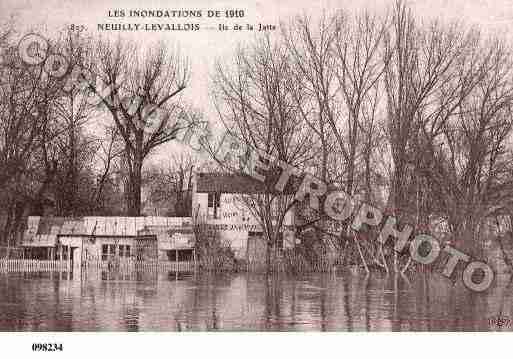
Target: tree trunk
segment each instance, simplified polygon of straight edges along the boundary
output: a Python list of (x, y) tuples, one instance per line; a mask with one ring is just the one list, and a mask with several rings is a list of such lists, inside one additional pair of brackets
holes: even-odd
[(270, 273), (271, 271), (271, 243), (269, 239), (267, 239), (266, 244), (266, 273)]
[(132, 171), (131, 170), (129, 174), (130, 178), (129, 179), (128, 198), (127, 215), (132, 216), (141, 216), (141, 198), (142, 176), (142, 159), (140, 156), (134, 160)]

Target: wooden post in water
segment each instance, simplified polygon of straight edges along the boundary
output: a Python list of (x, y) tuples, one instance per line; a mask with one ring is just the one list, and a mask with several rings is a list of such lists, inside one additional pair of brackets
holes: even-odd
[(156, 264), (156, 268), (157, 274), (159, 271), (159, 250), (158, 239), (158, 235), (156, 235)]
[(71, 246), (72, 245), (68, 244), (68, 259), (67, 257), (68, 261), (68, 280), (70, 279), (71, 269), (72, 271), (71, 264)]
[(80, 264), (80, 268), (81, 270), (84, 262), (84, 239), (82, 236), (81, 241), (81, 255)]
[(58, 266), (59, 274), (59, 280), (62, 280), (62, 267), (63, 261), (63, 248), (62, 244), (59, 244), (59, 262)]

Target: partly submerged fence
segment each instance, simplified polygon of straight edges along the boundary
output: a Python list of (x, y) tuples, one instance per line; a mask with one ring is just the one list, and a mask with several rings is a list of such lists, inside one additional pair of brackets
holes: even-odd
[(0, 259), (0, 272), (25, 272), (48, 271), (71, 271), (90, 268), (99, 270), (127, 272), (133, 271), (137, 272), (141, 271), (156, 272), (164, 271), (177, 272), (194, 272), (196, 268), (195, 263), (189, 261), (185, 262), (170, 262), (166, 261), (158, 262), (136, 261), (121, 261), (117, 263), (104, 261), (91, 261), (83, 262), (82, 266), (71, 263), (67, 261), (51, 260), (19, 259)]
[(105, 270), (115, 271), (119, 270), (124, 272), (129, 271), (165, 271), (188, 272), (193, 272), (196, 268), (195, 262), (191, 261), (141, 261), (130, 259), (123, 259), (106, 261), (98, 259), (90, 259), (83, 262), (83, 268), (91, 268)]
[(51, 271), (69, 271), (69, 263), (61, 261), (55, 260), (46, 260), (24, 259), (0, 259), (0, 272), (28, 272)]
[(70, 264), (68, 261), (56, 260), (25, 259), (24, 250), (25, 249), (17, 247), (0, 247), (0, 272), (29, 272), (52, 271), (69, 271)]
[(85, 269), (90, 269), (102, 271), (116, 271), (125, 273), (132, 272), (140, 272), (144, 271), (151, 272), (194, 272), (196, 269), (196, 261), (185, 261), (155, 260), (143, 260), (133, 257), (119, 257), (111, 256), (104, 258), (96, 256), (89, 256), (86, 258), (70, 258), (66, 255), (59, 258), (50, 257), (43, 259), (26, 258), (26, 254), (23, 248), (15, 247), (0, 247), (0, 272), (29, 272), (62, 271), (70, 272)]
[(22, 251), (12, 248), (8, 251), (0, 249), (0, 272), (25, 272), (48, 271), (62, 271), (66, 272), (89, 270), (126, 273), (135, 272), (180, 272), (185, 273), (199, 270), (206, 271), (218, 271), (279, 272), (328, 272), (336, 270), (340, 263), (342, 258), (339, 253), (316, 253), (316, 251), (280, 250), (271, 251), (268, 263), (265, 252), (255, 256), (248, 256), (243, 259), (237, 259), (232, 255), (221, 255), (218, 250), (210, 255), (204, 254), (197, 259), (195, 255), (192, 260), (187, 261), (153, 260), (141, 260), (134, 257), (108, 257), (96, 256), (72, 260), (68, 258), (56, 259), (24, 259)]

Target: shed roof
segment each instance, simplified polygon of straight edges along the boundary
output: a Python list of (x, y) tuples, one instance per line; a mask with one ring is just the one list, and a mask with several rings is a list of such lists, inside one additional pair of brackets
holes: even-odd
[[(217, 192), (222, 193), (231, 193), (250, 194), (276, 192), (274, 189), (274, 185), (280, 176), (266, 176), (266, 182), (261, 182), (254, 178), (244, 174), (210, 173), (198, 173), (197, 176), (196, 192), (201, 193)], [(291, 177), (284, 190), (283, 193), (290, 194), (295, 193), (294, 188), (298, 188), (299, 179), (296, 177)]]
[(75, 218), (53, 217), (29, 217), (26, 235), (36, 241), (48, 236), (55, 238), (59, 236), (81, 235), (88, 236), (92, 235), (99, 236), (126, 236), (128, 237), (141, 235), (145, 228), (154, 228), (160, 226), (168, 227), (188, 225), (191, 223), (191, 218), (187, 217), (91, 217)]

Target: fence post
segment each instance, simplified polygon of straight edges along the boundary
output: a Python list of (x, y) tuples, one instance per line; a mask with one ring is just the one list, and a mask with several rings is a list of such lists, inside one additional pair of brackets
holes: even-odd
[(68, 264), (68, 281), (70, 278), (70, 274), (72, 269), (71, 266), (71, 246), (72, 245), (68, 244), (68, 262), (67, 260)]

